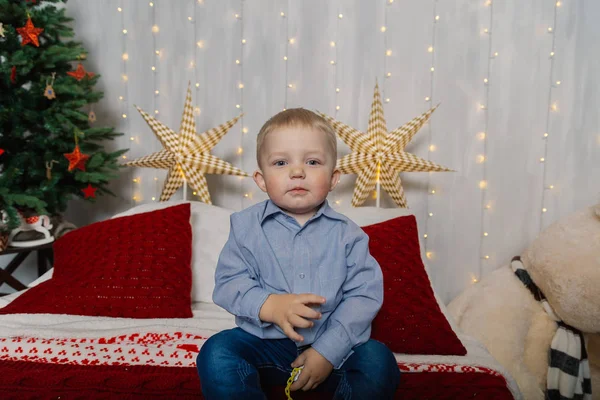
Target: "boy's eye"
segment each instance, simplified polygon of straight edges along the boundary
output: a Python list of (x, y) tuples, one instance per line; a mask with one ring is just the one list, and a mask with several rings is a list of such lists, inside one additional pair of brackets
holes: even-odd
[(281, 160), (277, 161), (275, 161), (273, 165), (277, 166), (281, 166), (284, 165), (285, 161)]
[(317, 160), (310, 160), (307, 162), (311, 165), (315, 165), (319, 164), (319, 161)]

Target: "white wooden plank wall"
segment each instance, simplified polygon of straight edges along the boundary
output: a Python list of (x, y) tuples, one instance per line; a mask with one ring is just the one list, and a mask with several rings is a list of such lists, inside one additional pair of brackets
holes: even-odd
[[(600, 56), (596, 50), (600, 44), (600, 3), (592, 0), (501, 0), (494, 1), (372, 0), (202, 0), (142, 0), (68, 1), (68, 14), (74, 17), (77, 36), (90, 52), (85, 68), (102, 75), (99, 86), (106, 98), (95, 107), (99, 124), (113, 126), (126, 134), (111, 146), (131, 149), (126, 158), (134, 159), (162, 148), (135, 108), (134, 103), (178, 132), (188, 81), (192, 86), (198, 133), (245, 113), (212, 153), (251, 174), (255, 168), (255, 136), (266, 119), (284, 108), (301, 106), (325, 112), (358, 129), (366, 130), (374, 84), (378, 80), (390, 131), (438, 103), (442, 105), (408, 147), (410, 152), (456, 170), (448, 173), (409, 173), (401, 175), (409, 204), (418, 218), (424, 254), (441, 297), (448, 302), (463, 289), (520, 253), (542, 228), (574, 210), (599, 201), (600, 151), (599, 116)], [(134, 205), (159, 199), (165, 172), (148, 169), (126, 169), (112, 187), (119, 198), (104, 198), (94, 206), (75, 201), (69, 215), (79, 224), (100, 220)], [(249, 178), (208, 175), (209, 187), (214, 204), (238, 210), (267, 198)], [(355, 176), (347, 175), (328, 199), (335, 205), (350, 203)], [(395, 206), (383, 191), (381, 207)], [(339, 140), (339, 158), (350, 150)], [(365, 205), (376, 205), (372, 197)]]

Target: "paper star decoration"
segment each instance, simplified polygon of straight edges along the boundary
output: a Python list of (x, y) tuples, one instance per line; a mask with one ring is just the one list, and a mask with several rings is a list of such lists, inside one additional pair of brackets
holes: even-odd
[(86, 199), (92, 197), (90, 198), (95, 198), (95, 193), (97, 189), (97, 188), (92, 187), (91, 184), (87, 184), (89, 185), (85, 188), (81, 190), (84, 194), (84, 198)]
[(379, 91), (376, 83), (367, 133), (363, 133), (326, 115), (322, 114), (333, 126), (340, 138), (354, 151), (337, 161), (337, 168), (344, 174), (358, 174), (352, 198), (352, 206), (357, 207), (362, 205), (379, 180), (381, 186), (392, 198), (399, 207), (407, 208), (406, 200), (399, 176), (399, 172), (432, 171), (452, 171), (446, 168), (404, 151), (406, 146), (435, 110), (433, 108), (393, 131), (388, 133)]
[(22, 39), (21, 45), (24, 46), (29, 43), (31, 43), (37, 47), (39, 47), (38, 35), (45, 30), (42, 28), (35, 28), (30, 17), (29, 16), (25, 26), (20, 28), (15, 29), (21, 35)]
[(127, 163), (124, 165), (144, 167), (168, 169), (167, 177), (159, 201), (166, 201), (186, 182), (195, 190), (202, 201), (208, 204), (212, 204), (205, 174), (225, 174), (243, 176), (249, 176), (247, 173), (212, 155), (210, 151), (238, 120), (240, 116), (198, 135), (193, 114), (191, 89), (188, 87), (179, 135), (159, 121), (155, 119), (136, 106), (138, 110), (160, 141), (164, 148), (160, 151), (140, 158)]
[(5, 37), (5, 31), (2, 23), (0, 23), (0, 35), (1, 37)]
[(81, 153), (78, 145), (76, 145), (74, 151), (71, 153), (65, 153), (64, 156), (68, 159), (69, 163), (68, 171), (71, 171), (75, 169), (79, 169), (85, 172), (85, 163), (89, 158), (91, 156)]
[(79, 63), (77, 69), (74, 71), (67, 72), (67, 74), (73, 77), (78, 81), (79, 81), (85, 77), (86, 75), (90, 78), (94, 76), (94, 73), (88, 72), (86, 71), (81, 63)]

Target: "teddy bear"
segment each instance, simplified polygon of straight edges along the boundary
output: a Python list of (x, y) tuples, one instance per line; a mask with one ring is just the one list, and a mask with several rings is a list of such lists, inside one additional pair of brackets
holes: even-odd
[[(589, 368), (587, 375), (591, 376), (591, 394), (581, 398), (600, 399), (600, 204), (573, 213), (545, 228), (526, 250), (507, 264), (495, 270), (479, 282), (468, 288), (451, 301), (448, 306), (450, 312), (463, 332), (482, 341), (491, 353), (513, 376), (526, 400), (545, 399), (548, 384), (558, 381), (555, 368), (549, 371), (551, 348), (555, 348), (561, 334), (574, 328), (582, 332), (586, 344)], [(529, 287), (524, 284), (527, 275), (530, 280)], [(575, 333), (575, 337), (580, 344), (580, 333)], [(559, 329), (559, 324), (565, 324), (569, 328)], [(552, 351), (553, 356), (563, 354)]]

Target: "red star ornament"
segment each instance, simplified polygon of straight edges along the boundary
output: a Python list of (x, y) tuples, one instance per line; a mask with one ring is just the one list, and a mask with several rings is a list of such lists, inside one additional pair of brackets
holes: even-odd
[(81, 63), (79, 63), (76, 70), (75, 71), (67, 72), (67, 74), (73, 77), (77, 80), (79, 81), (85, 77), (86, 75), (90, 78), (94, 76), (94, 73), (88, 72), (86, 71)]
[(29, 43), (31, 43), (37, 47), (39, 47), (38, 35), (45, 30), (42, 28), (37, 28), (34, 26), (30, 17), (28, 19), (24, 27), (18, 28), (15, 30), (21, 35), (22, 39), (21, 45), (24, 46)]
[(89, 158), (91, 156), (81, 153), (78, 145), (77, 145), (72, 153), (65, 153), (64, 156), (69, 160), (69, 164), (68, 171), (71, 171), (77, 168), (85, 172), (85, 163)]
[(91, 184), (87, 184), (89, 185), (85, 188), (81, 190), (84, 193), (85, 199), (90, 198), (95, 198), (95, 193), (97, 189), (97, 188), (92, 187)]

